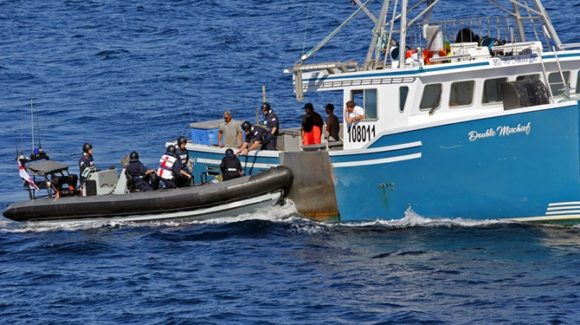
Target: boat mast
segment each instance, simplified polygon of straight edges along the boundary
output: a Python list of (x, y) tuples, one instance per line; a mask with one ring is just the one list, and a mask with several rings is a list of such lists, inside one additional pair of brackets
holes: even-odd
[(402, 0), (401, 10), (400, 25), (400, 29), (399, 52), (399, 67), (404, 67), (405, 61), (406, 42), (407, 24), (407, 14), (408, 0)]
[(363, 70), (369, 70), (371, 67), (371, 63), (374, 55), (376, 59), (375, 62), (376, 63), (380, 61), (380, 48), (377, 47), (379, 40), (383, 38), (383, 32), (385, 24), (387, 12), (389, 4), (389, 0), (384, 0), (379, 17), (376, 21), (374, 30), (373, 31), (373, 36), (370, 43), (365, 60), (363, 67)]
[(514, 3), (512, 3), (514, 10), (514, 14), (520, 36), (520, 41), (522, 42), (526, 42), (524, 26), (522, 21), (522, 17), (520, 11), (519, 6), (518, 6)]

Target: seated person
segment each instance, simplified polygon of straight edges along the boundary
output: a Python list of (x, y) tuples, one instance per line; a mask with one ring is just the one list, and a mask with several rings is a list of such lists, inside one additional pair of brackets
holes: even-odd
[(130, 178), (134, 188), (144, 192), (153, 190), (153, 188), (148, 181), (152, 179), (150, 178), (155, 176), (155, 170), (147, 169), (139, 160), (139, 155), (136, 151), (130, 152), (130, 159), (129, 163), (126, 168), (126, 173)]
[(236, 178), (241, 177), (243, 174), (242, 166), (240, 161), (234, 153), (232, 149), (227, 149), (225, 155), (225, 156), (222, 160), (220, 165), (220, 169), (223, 181), (225, 181)]

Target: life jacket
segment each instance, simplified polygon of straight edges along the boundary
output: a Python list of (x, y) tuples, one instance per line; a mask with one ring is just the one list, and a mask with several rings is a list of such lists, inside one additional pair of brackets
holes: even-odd
[(160, 161), (160, 165), (157, 171), (157, 175), (163, 179), (167, 180), (171, 180), (174, 178), (173, 167), (173, 166), (178, 158), (167, 154), (165, 154), (161, 157)]

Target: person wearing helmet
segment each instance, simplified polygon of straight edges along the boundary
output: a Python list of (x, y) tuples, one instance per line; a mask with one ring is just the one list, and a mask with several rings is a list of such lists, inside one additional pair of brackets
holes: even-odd
[(138, 152), (134, 151), (131, 152), (129, 157), (130, 159), (129, 163), (126, 168), (126, 173), (130, 178), (134, 188), (143, 192), (150, 191), (154, 188), (148, 183), (152, 176), (155, 176), (155, 170), (147, 169), (140, 161)]
[(265, 135), (265, 142), (262, 144), (265, 146), (264, 150), (276, 150), (277, 142), (277, 138), (279, 131), (279, 121), (277, 115), (273, 111), (270, 104), (266, 102), (263, 102), (261, 108), (264, 115), (264, 124), (265, 128), (270, 132)]
[(235, 155), (246, 154), (252, 150), (269, 150), (266, 147), (268, 142), (267, 138), (270, 133), (267, 129), (261, 126), (257, 125), (252, 125), (250, 122), (246, 121), (242, 123), (242, 129), (245, 134), (245, 139), (240, 149)]
[(40, 160), (44, 159), (46, 160), (50, 160), (49, 156), (47, 154), (42, 147), (37, 147), (39, 148), (34, 148), (34, 150), (32, 154), (30, 156), (30, 161)]
[(88, 176), (91, 171), (95, 171), (96, 168), (94, 162), (93, 153), (93, 149), (92, 145), (88, 143), (84, 143), (82, 148), (83, 152), (81, 157), (79, 160), (79, 169), (81, 184), (82, 185)]
[(184, 136), (180, 136), (177, 140), (177, 154), (181, 162), (182, 167), (181, 172), (176, 176), (175, 183), (177, 187), (186, 187), (191, 185), (191, 170), (188, 151), (186, 150), (187, 140)]
[(224, 147), (239, 148), (243, 142), (242, 139), (242, 132), (240, 128), (240, 122), (233, 119), (231, 114), (229, 111), (225, 111), (223, 116), (225, 120), (220, 124), (218, 134), (218, 147)]
[(221, 162), (220, 167), (222, 177), (223, 181), (225, 181), (236, 178), (241, 177), (243, 174), (242, 166), (240, 161), (234, 153), (232, 149), (227, 149), (224, 157)]
[(180, 174), (182, 171), (181, 161), (176, 153), (176, 149), (174, 145), (169, 145), (164, 153), (160, 159), (160, 164), (157, 170), (157, 175), (162, 183), (165, 189), (176, 188), (175, 181), (176, 176)]

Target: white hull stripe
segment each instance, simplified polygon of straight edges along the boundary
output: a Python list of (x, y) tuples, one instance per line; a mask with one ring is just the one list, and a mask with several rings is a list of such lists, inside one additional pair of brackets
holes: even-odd
[(580, 214), (580, 210), (566, 210), (562, 211), (550, 211), (546, 212), (546, 215), (554, 215), (571, 214)]
[[(245, 167), (251, 168), (268, 169), (274, 167), (279, 165), (277, 164), (255, 163), (250, 162), (255, 158), (248, 158), (248, 162), (245, 162), (243, 157), (240, 157), (240, 160), (242, 167), (247, 168)], [(197, 157), (196, 162), (219, 166), (221, 164), (221, 160), (213, 159), (202, 158), (198, 158)]]
[(580, 214), (577, 214), (573, 215), (552, 216), (534, 217), (514, 218), (508, 219), (504, 219), (508, 221), (529, 222), (535, 222), (556, 221), (576, 220), (580, 220)]
[[(358, 149), (338, 151), (329, 151), (329, 156), (337, 156), (352, 155), (363, 154), (376, 153), (392, 151), (398, 150), (418, 147), (422, 146), (422, 141), (416, 141), (414, 142), (406, 143), (395, 145), (380, 147), (372, 148)], [(379, 136), (377, 139), (381, 137)]]
[[(335, 168), (354, 167), (359, 166), (376, 165), (380, 164), (397, 162), (421, 158), (421, 153), (415, 153), (413, 154), (371, 160), (366, 160), (347, 162), (342, 162), (334, 163), (331, 165)], [(246, 163), (242, 162), (242, 166), (245, 168), (248, 167), (252, 168), (267, 169), (277, 166), (277, 164), (253, 163)], [(214, 165), (218, 165), (222, 162), (219, 160), (202, 158), (198, 158), (197, 162)]]
[(421, 153), (416, 153), (402, 156), (391, 157), (379, 159), (369, 160), (365, 160), (349, 162), (345, 162), (333, 163), (333, 167), (337, 168), (350, 167), (362, 166), (373, 165), (377, 165), (386, 163), (390, 163), (409, 160), (421, 158)]
[(580, 205), (580, 201), (573, 201), (571, 202), (563, 202), (551, 203), (550, 202), (549, 207), (559, 206), (576, 205)]
[(189, 211), (185, 211), (159, 214), (140, 215), (112, 218), (79, 219), (73, 220), (68, 219), (64, 220), (39, 221), (33, 223), (38, 224), (65, 224), (70, 223), (74, 224), (83, 223), (88, 223), (98, 221), (159, 221), (183, 218), (192, 218), (204, 216), (211, 217), (212, 214), (224, 213), (224, 212), (232, 210), (232, 216), (237, 216), (241, 210), (246, 211), (252, 211), (252, 206), (258, 204), (262, 205), (270, 202), (273, 206), (281, 196), (281, 192), (278, 191), (251, 198), (233, 202), (227, 204), (206, 208)]
[(580, 209), (580, 205), (572, 205), (570, 206), (564, 206), (550, 207), (546, 210), (549, 211), (563, 210)]

